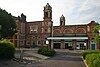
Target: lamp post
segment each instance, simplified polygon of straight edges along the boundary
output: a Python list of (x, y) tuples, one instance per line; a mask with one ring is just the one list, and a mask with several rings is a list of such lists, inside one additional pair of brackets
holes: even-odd
[(84, 50), (86, 47), (86, 43), (84, 43)]
[(99, 36), (100, 34), (100, 29), (99, 31)]
[(20, 60), (22, 63), (23, 61), (23, 52), (24, 54), (23, 49), (21, 49)]
[(46, 45), (50, 44), (49, 43), (48, 39), (47, 41), (46, 39)]

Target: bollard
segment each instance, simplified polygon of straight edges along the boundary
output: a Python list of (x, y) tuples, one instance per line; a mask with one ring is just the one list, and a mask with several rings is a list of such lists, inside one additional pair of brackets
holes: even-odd
[(20, 59), (21, 62), (23, 62), (23, 50), (21, 50)]

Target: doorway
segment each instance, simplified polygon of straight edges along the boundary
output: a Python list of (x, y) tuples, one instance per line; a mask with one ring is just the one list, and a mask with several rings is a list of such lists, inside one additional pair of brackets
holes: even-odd
[(61, 48), (61, 44), (59, 43), (54, 43), (53, 47), (56, 49), (60, 49)]
[(95, 50), (96, 49), (96, 45), (94, 44), (95, 43), (91, 44), (91, 50)]
[(65, 49), (69, 49), (72, 48), (72, 43), (65, 43)]

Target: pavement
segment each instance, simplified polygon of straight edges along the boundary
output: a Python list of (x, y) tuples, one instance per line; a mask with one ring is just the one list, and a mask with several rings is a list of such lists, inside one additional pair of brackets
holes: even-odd
[(22, 62), (20, 62), (16, 60), (5, 60), (7, 61), (3, 60), (0, 60), (0, 67), (86, 67), (81, 57), (82, 57), (81, 54), (81, 52), (84, 50), (73, 50), (69, 51), (71, 50), (62, 49), (58, 49), (54, 50), (56, 51), (56, 53), (53, 57), (49, 57), (38, 54), (37, 53), (38, 48), (34, 48), (32, 49), (15, 49), (17, 50), (15, 56), (19, 58), (21, 54), (21, 50), (23, 50), (23, 57), (24, 61)]
[(81, 52), (84, 50), (72, 50), (72, 51), (64, 49), (61, 50), (57, 49), (56, 52), (57, 52), (55, 56), (51, 58), (49, 58), (40, 63), (37, 64), (37, 67), (86, 67), (82, 59)]
[(20, 58), (21, 52), (23, 50), (23, 58), (31, 58), (31, 60), (43, 60), (49, 58), (49, 57), (41, 55), (37, 53), (38, 48), (34, 48), (34, 49), (15, 49), (17, 50), (15, 56), (15, 57)]

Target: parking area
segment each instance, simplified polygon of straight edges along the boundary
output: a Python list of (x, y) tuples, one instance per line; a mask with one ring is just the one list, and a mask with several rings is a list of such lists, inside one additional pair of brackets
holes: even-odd
[(77, 50), (73, 50), (71, 51), (67, 50), (63, 49), (65, 50), (58, 50), (60, 49), (56, 50), (56, 52), (57, 52), (55, 56), (46, 60), (45, 60), (42, 62), (37, 64), (37, 66), (42, 67), (86, 67), (81, 57), (81, 52), (83, 51)]
[[(36, 50), (30, 49), (31, 50), (27, 49), (24, 49), (24, 55), (23, 55), (25, 59), (26, 56), (26, 60), (25, 63), (20, 63), (16, 61), (11, 60), (7, 61), (0, 61), (0, 67), (86, 67), (81, 57), (81, 52), (83, 51), (79, 50), (70, 50), (62, 49), (58, 49), (54, 50), (56, 51), (56, 54), (52, 57), (48, 57), (37, 54), (37, 48)], [(33, 57), (37, 56), (38, 58), (38, 59)]]

